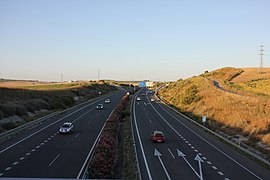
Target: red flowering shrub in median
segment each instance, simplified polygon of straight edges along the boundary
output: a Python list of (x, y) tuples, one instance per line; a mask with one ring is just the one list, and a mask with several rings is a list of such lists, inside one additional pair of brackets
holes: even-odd
[(94, 153), (89, 166), (90, 178), (114, 178), (116, 174), (117, 162), (117, 155), (118, 141), (120, 122), (121, 117), (122, 119), (123, 110), (124, 110), (129, 97), (128, 96), (124, 96), (111, 115), (108, 119), (102, 132), (98, 143), (95, 148)]

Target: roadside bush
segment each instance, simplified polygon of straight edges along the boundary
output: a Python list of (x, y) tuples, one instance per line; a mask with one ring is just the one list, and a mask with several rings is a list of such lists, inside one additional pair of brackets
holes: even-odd
[(196, 85), (192, 85), (190, 88), (186, 89), (185, 93), (187, 94), (183, 97), (182, 102), (184, 104), (188, 105), (194, 102), (197, 102), (201, 100), (202, 98), (201, 96), (197, 95), (198, 91), (197, 87)]
[(16, 123), (14, 122), (9, 122), (2, 124), (2, 128), (6, 130), (9, 130), (17, 127)]
[(59, 101), (55, 101), (50, 105), (50, 109), (65, 109), (66, 107), (66, 105)]
[(107, 179), (115, 177), (117, 172), (117, 161), (118, 159), (117, 154), (118, 144), (119, 138), (118, 140), (119, 135), (120, 119), (122, 118), (124, 109), (128, 100), (128, 96), (124, 96), (121, 101), (117, 106), (112, 114), (107, 121), (105, 126), (101, 134), (100, 140), (96, 147), (95, 148), (94, 154), (91, 160), (89, 168), (90, 176), (92, 178), (103, 178)]
[(64, 96), (60, 98), (62, 103), (66, 105), (67, 106), (71, 106), (74, 102), (74, 101), (73, 97), (65, 96)]

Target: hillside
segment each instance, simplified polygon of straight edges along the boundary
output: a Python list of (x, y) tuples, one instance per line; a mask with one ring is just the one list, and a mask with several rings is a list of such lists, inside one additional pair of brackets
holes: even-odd
[[(263, 147), (262, 143), (270, 147), (270, 97), (266, 94), (262, 95), (257, 93), (263, 89), (256, 86), (252, 91), (243, 86), (253, 80), (254, 82), (254, 75), (249, 75), (247, 69), (227, 68), (223, 68), (184, 80), (179, 80), (170, 84), (168, 87), (159, 91), (159, 96), (162, 96), (163, 99), (194, 119), (201, 121), (201, 118), (204, 114), (208, 119), (208, 126), (213, 129), (218, 129), (231, 135), (241, 137), (247, 144), (261, 148)], [(218, 88), (213, 81), (218, 81), (223, 88)], [(237, 90), (231, 86), (242, 87)], [(236, 82), (233, 82), (236, 78), (238, 78)], [(268, 86), (268, 84), (266, 83), (262, 85)], [(265, 151), (268, 147), (264, 146)]]

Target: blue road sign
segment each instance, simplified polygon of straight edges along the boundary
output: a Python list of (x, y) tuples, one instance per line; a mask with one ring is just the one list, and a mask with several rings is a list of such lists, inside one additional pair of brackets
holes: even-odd
[(141, 82), (140, 81), (139, 86), (144, 87), (146, 87), (146, 83), (145, 82)]

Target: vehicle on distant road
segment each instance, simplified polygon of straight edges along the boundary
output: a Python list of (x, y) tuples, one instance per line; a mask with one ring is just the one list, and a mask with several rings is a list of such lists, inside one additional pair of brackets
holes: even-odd
[(110, 99), (106, 99), (105, 102), (107, 104), (111, 103), (110, 102)]
[(96, 107), (96, 109), (100, 110), (103, 109), (103, 104), (98, 104)]
[(149, 100), (152, 102), (154, 102), (154, 99), (152, 98)]
[(145, 96), (145, 93), (142, 93), (142, 96)]
[(73, 124), (70, 122), (65, 122), (60, 128), (59, 130), (60, 134), (70, 134), (73, 130)]
[(142, 99), (139, 97), (137, 97), (137, 101), (140, 101)]
[(165, 137), (162, 131), (155, 130), (151, 135), (151, 138), (153, 142), (157, 142), (164, 143), (165, 141)]

